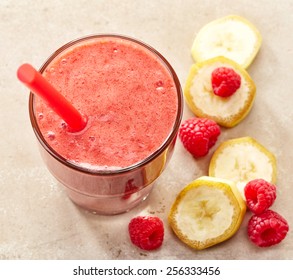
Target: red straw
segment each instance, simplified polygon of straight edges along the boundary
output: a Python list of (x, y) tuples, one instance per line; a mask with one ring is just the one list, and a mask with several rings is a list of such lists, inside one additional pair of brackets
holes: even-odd
[(29, 64), (24, 64), (19, 67), (17, 72), (17, 76), (19, 80), (25, 84), (31, 91), (39, 96), (48, 103), (48, 104), (68, 125), (73, 132), (78, 132), (85, 128), (87, 122), (87, 118), (79, 113), (73, 105), (51, 85), (40, 73)]

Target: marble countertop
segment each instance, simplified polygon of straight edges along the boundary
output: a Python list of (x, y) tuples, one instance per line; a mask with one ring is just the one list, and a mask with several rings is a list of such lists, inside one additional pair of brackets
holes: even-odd
[[(179, 140), (176, 144), (174, 155), (168, 167), (158, 180), (154, 190), (146, 201), (128, 213), (111, 217), (94, 215), (78, 208), (69, 200), (64, 192), (49, 173), (41, 160), (28, 115), (28, 91), (16, 80), (16, 69), (21, 63), (29, 62), (38, 68), (56, 48), (73, 39), (95, 33), (118, 33), (135, 37), (151, 45), (163, 54), (173, 66), (184, 86), (189, 69), (193, 62), (190, 52), (191, 45), (198, 30), (205, 24), (215, 19), (231, 14), (238, 14), (250, 20), (261, 32), (263, 39), (262, 47), (257, 57), (248, 70), (257, 87), (257, 96), (252, 110), (245, 120), (232, 129), (223, 129), (218, 144), (228, 139), (245, 136), (252, 136), (274, 153), (278, 161), (277, 199), (272, 208), (284, 216), (293, 228), (293, 176), (292, 161), (293, 155), (292, 142), (293, 138), (292, 91), (293, 48), (292, 41), (293, 18), (291, 13), (293, 9), (293, 1), (285, 0), (230, 1), (162, 0), (155, 1), (85, 0), (80, 1), (0, 0), (0, 51), (1, 55), (0, 74), (1, 109), (0, 142), (1, 159), (0, 164), (0, 259), (183, 259), (293, 259), (293, 236), (290, 230), (285, 240), (281, 244), (268, 248), (258, 248), (248, 241), (246, 227), (250, 214), (247, 214), (241, 228), (234, 237), (223, 243), (203, 251), (195, 251), (187, 247), (176, 238), (167, 223), (167, 216), (171, 205), (177, 194), (186, 184), (200, 176), (207, 174), (208, 164), (214, 148), (207, 157), (195, 161), (185, 150)], [(165, 222), (165, 239), (162, 247), (158, 250), (150, 252), (139, 250), (130, 243), (127, 231), (128, 222), (136, 215), (155, 214)], [(184, 119), (193, 116), (185, 104)]]

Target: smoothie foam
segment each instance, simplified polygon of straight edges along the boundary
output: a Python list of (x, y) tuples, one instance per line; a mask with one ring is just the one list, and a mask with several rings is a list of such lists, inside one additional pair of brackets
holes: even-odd
[(84, 130), (78, 133), (70, 133), (63, 120), (57, 115), (39, 98), (35, 97), (35, 113), (40, 130), (48, 144), (61, 156), (71, 162), (84, 167), (102, 170), (128, 167), (145, 159), (158, 149), (164, 142), (172, 130), (178, 113), (178, 98), (175, 85), (171, 74), (161, 60), (148, 50), (137, 43), (120, 38), (112, 37), (103, 37), (94, 39), (75, 45), (57, 56), (48, 66), (43, 74), (49, 82), (67, 98), (79, 111), (88, 116), (88, 125)]

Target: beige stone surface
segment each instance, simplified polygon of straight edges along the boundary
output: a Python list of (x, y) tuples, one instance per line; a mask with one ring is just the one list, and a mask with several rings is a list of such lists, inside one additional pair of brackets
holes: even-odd
[[(93, 215), (75, 207), (44, 166), (39, 154), (35, 137), (30, 124), (28, 113), (28, 91), (16, 78), (17, 67), (24, 62), (29, 62), (38, 68), (53, 51), (68, 41), (85, 35), (97, 33), (118, 33), (135, 37), (153, 46), (168, 59), (176, 71), (183, 87), (190, 67), (193, 62), (190, 51), (193, 40), (198, 30), (209, 21), (231, 14), (241, 15), (255, 24), (263, 36), (263, 44), (257, 57), (248, 70), (257, 85), (257, 96), (252, 111), (242, 123), (231, 129), (223, 129), (218, 144), (230, 138), (252, 136), (276, 155), (278, 163), (277, 199), (272, 208), (284, 216), (293, 228), (293, 171), (292, 167), (293, 151), (292, 146), (293, 134), (292, 95), (293, 43), (292, 39), (293, 19), (292, 15), (293, 1), (255, 0), (251, 1), (229, 0), (210, 1), (182, 0), (135, 1), (131, 0), (82, 0), (78, 1), (60, 0), (45, 1), (41, 0), (0, 0), (0, 51), (1, 55), (0, 72), (0, 114), (1, 118), (0, 133), (0, 259), (293, 259), (293, 237), (291, 231), (281, 244), (268, 248), (258, 248), (249, 242), (246, 232), (247, 222), (251, 214), (248, 212), (240, 229), (233, 238), (217, 246), (198, 252), (187, 247), (176, 238), (167, 224), (167, 216), (171, 205), (177, 193), (190, 181), (207, 173), (209, 160), (214, 149), (203, 159), (195, 160), (183, 148), (181, 142), (177, 141), (174, 155), (168, 167), (159, 179), (155, 188), (148, 200), (128, 213), (111, 217)], [(163, 245), (158, 251), (148, 252), (139, 250), (130, 243), (127, 231), (128, 223), (132, 217), (143, 214), (155, 214), (165, 222), (165, 240)], [(184, 112), (184, 120), (193, 115), (185, 105)]]

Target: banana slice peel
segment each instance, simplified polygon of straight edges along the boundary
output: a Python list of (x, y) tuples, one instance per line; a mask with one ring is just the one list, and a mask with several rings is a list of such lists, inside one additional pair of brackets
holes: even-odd
[(247, 68), (251, 64), (261, 47), (262, 39), (261, 35), (257, 28), (250, 22), (244, 18), (236, 15), (231, 15), (212, 21), (200, 29), (193, 43), (191, 51), (193, 57), (196, 62), (204, 61), (213, 57), (224, 56), (240, 64), (243, 68)]
[[(252, 108), (255, 99), (256, 91), (256, 87), (248, 72), (235, 62), (225, 57), (216, 57), (192, 65), (186, 83), (184, 90), (184, 94), (187, 105), (196, 116), (201, 117), (209, 118), (217, 122), (219, 125), (230, 128), (235, 126), (245, 118)], [(212, 88), (211, 77), (213, 70), (219, 67), (226, 67), (231, 68), (241, 76), (241, 86), (232, 96), (225, 98), (215, 95)]]
[(235, 182), (237, 187), (244, 198), (244, 186), (251, 180), (261, 178), (274, 184), (276, 183), (277, 165), (275, 156), (271, 152), (252, 137), (240, 137), (242, 138), (230, 139), (220, 144), (212, 156), (209, 166), (209, 176), (212, 176), (230, 180)]
[(233, 236), (239, 228), (246, 212), (246, 205), (234, 183), (228, 180), (215, 178), (207, 176), (202, 176), (189, 184), (178, 195), (169, 213), (168, 220), (171, 227), (174, 232), (180, 240), (192, 248), (200, 250), (210, 247), (226, 240)]

